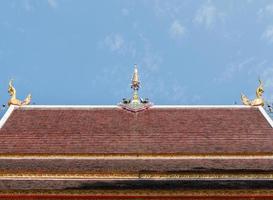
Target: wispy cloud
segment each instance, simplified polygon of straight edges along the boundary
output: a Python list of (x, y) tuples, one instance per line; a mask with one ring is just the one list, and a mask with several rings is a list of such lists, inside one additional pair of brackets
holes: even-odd
[[(155, 0), (150, 0), (152, 1), (148, 1), (156, 16), (164, 21), (168, 20), (171, 22), (166, 28), (168, 32), (170, 37), (173, 39), (180, 39), (184, 37), (187, 32), (187, 29), (185, 25), (186, 24), (188, 20), (187, 21), (188, 16), (184, 13), (186, 13), (185, 10), (186, 10), (189, 3), (190, 2), (178, 0), (167, 1)], [(183, 19), (183, 23), (181, 23), (181, 19)]]
[(141, 59), (140, 63), (144, 69), (145, 68), (148, 71), (152, 72), (154, 71), (158, 71), (162, 62), (162, 60), (161, 56), (160, 56), (153, 52), (153, 53), (149, 50), (146, 49), (142, 59)]
[(57, 0), (47, 0), (48, 4), (51, 8), (57, 8), (58, 6)]
[(208, 29), (212, 27), (219, 19), (222, 20), (224, 16), (224, 13), (219, 10), (219, 9), (215, 7), (211, 1), (207, 1), (205, 4), (198, 9), (194, 18), (194, 22), (198, 24), (204, 25)]
[(127, 8), (123, 8), (121, 11), (121, 12), (123, 16), (127, 16), (131, 13), (130, 12)]
[(273, 3), (270, 3), (272, 4), (268, 4), (265, 8), (265, 11), (268, 13), (273, 14)]
[(171, 100), (178, 103), (184, 103), (188, 102), (187, 87), (177, 83), (172, 84), (171, 93), (169, 97), (172, 98)]
[(136, 49), (134, 47), (133, 43), (131, 42), (126, 41), (122, 35), (117, 33), (115, 34), (111, 34), (106, 36), (103, 41), (102, 43), (103, 44), (99, 46), (103, 46), (107, 48), (112, 52), (117, 53), (123, 55), (129, 55), (133, 57), (134, 57), (136, 53)]
[[(58, 0), (46, 0), (42, 1), (32, 0), (24, 0), (22, 1), (23, 5), (22, 3), (24, 9), (28, 12), (34, 11), (35, 9), (39, 7), (39, 5), (48, 5), (50, 8), (55, 9), (58, 7)], [(16, 4), (13, 4), (15, 5), (12, 5), (14, 8)]]
[(181, 1), (182, 0), (164, 1), (159, 0), (155, 0), (153, 1), (149, 1), (152, 2), (153, 8), (155, 12), (156, 15), (160, 17), (169, 17), (174, 18), (179, 12), (180, 14), (181, 9), (184, 5), (185, 2)]
[(262, 38), (266, 39), (269, 43), (273, 43), (273, 26), (271, 25), (272, 26), (268, 26), (262, 35)]
[(273, 66), (266, 68), (263, 72), (261, 77), (264, 83), (265, 90), (265, 94), (266, 100), (272, 103), (273, 101)]
[(267, 69), (268, 63), (269, 63), (268, 60), (264, 59), (259, 59), (255, 57), (249, 57), (247, 58), (238, 60), (240, 61), (235, 61), (228, 64), (226, 68), (223, 72), (219, 77), (215, 79), (215, 81), (220, 82), (231, 80), (234, 78), (239, 76), (239, 77), (243, 74), (245, 78), (245, 76), (260, 77), (265, 69)]
[(30, 0), (25, 0), (24, 3), (24, 7), (26, 11), (31, 11), (35, 8), (34, 7), (31, 2)]
[(143, 66), (144, 70), (145, 70), (149, 73), (146, 74), (150, 74), (152, 72), (158, 71), (163, 60), (161, 55), (158, 54), (158, 52), (153, 46), (148, 38), (142, 34), (140, 34), (139, 37), (140, 37), (140, 41), (144, 48), (144, 50), (140, 51), (138, 51), (138, 55), (140, 62), (141, 66)]
[(267, 15), (273, 15), (273, 3), (269, 3), (271, 4), (268, 4), (264, 7), (260, 9), (259, 8), (258, 15), (259, 17), (263, 17)]
[(109, 47), (111, 51), (119, 51), (124, 48), (125, 44), (125, 42), (122, 36), (118, 34), (113, 34), (115, 35), (110, 35), (106, 36), (105, 40), (104, 41), (105, 45)]
[(181, 24), (178, 20), (175, 20), (171, 25), (169, 31), (170, 36), (175, 39), (177, 39), (181, 38), (185, 35), (186, 31), (186, 28), (183, 26)]
[(240, 73), (244, 70), (248, 71), (247, 70), (246, 68), (248, 68), (249, 71), (251, 67), (250, 66), (255, 60), (255, 58), (254, 57), (250, 57), (248, 58), (247, 58), (238, 62), (233, 62), (228, 64), (227, 67), (221, 75), (217, 78), (215, 80), (219, 82), (226, 81), (231, 79), (236, 75)]

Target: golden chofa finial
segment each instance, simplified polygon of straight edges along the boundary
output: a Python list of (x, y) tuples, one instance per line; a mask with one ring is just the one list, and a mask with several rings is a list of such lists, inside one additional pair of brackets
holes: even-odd
[(13, 85), (13, 80), (10, 80), (9, 84), (8, 93), (9, 93), (11, 97), (9, 101), (8, 102), (9, 107), (11, 105), (23, 106), (24, 105), (29, 105), (31, 101), (31, 94), (28, 95), (24, 101), (20, 101), (20, 100), (16, 98), (16, 90)]
[(244, 105), (255, 106), (264, 106), (264, 101), (262, 97), (262, 96), (264, 92), (263, 84), (261, 80), (259, 78), (259, 85), (257, 89), (256, 90), (256, 98), (253, 100), (249, 100), (249, 98), (243, 94), (241, 94), (241, 98), (242, 102)]

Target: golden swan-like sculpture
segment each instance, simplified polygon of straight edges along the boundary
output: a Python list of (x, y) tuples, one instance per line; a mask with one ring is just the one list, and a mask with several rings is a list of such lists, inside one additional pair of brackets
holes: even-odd
[(263, 99), (262, 96), (264, 92), (263, 84), (261, 80), (259, 78), (259, 85), (257, 89), (256, 90), (256, 98), (254, 100), (250, 100), (246, 95), (242, 94), (241, 95), (241, 100), (244, 105), (255, 106), (264, 106), (264, 104), (265, 104)]
[(13, 85), (13, 80), (10, 80), (9, 84), (8, 93), (9, 93), (11, 97), (9, 101), (8, 102), (9, 107), (11, 105), (15, 105), (19, 106), (28, 105), (31, 103), (31, 99), (32, 97), (30, 93), (26, 98), (24, 98), (26, 99), (22, 101), (16, 98), (16, 90)]

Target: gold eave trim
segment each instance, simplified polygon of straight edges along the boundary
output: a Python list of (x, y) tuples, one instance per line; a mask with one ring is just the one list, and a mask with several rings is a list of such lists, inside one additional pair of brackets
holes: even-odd
[(273, 172), (267, 173), (212, 173), (192, 172), (170, 173), (155, 173), (149, 172), (145, 173), (141, 172), (137, 173), (120, 173), (115, 173), (0, 173), (0, 180), (114, 180), (112, 179), (119, 180), (273, 180)]
[(96, 190), (98, 189), (92, 190), (73, 190), (68, 189), (64, 190), (10, 190), (0, 191), (0, 197), (6, 195), (14, 195), (16, 198), (16, 195), (47, 195), (51, 196), (58, 197), (57, 195), (73, 195), (74, 198), (86, 196), (90, 195), (95, 196), (103, 197), (112, 196), (116, 196), (117, 198), (120, 196), (133, 196), (137, 195), (139, 198), (144, 197), (158, 197), (159, 195), (163, 197), (194, 197), (192, 196), (201, 197), (211, 197), (209, 196), (218, 197), (225, 196), (232, 197), (249, 197), (254, 196), (272, 197), (273, 193), (273, 189), (265, 190), (261, 190), (263, 189), (257, 190), (253, 189), (249, 190), (248, 189), (242, 190), (243, 189), (237, 190), (224, 190), (226, 189), (220, 190), (219, 189), (213, 190), (146, 190), (135, 189), (133, 190)]

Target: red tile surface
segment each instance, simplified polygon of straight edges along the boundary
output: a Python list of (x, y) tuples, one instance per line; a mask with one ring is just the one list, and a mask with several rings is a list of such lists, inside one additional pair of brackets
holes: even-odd
[(105, 153), (120, 154), (125, 153), (148, 154), (183, 153), (187, 154), (234, 153), (273, 153), (273, 130), (258, 108), (152, 108), (146, 111), (135, 113), (131, 113), (118, 108), (61, 109), (55, 108), (39, 108), (28, 109), (20, 108), (15, 109), (3, 127), (0, 131), (0, 154), (31, 154), (35, 153), (56, 154), (72, 154), (93, 153), (98, 154)]
[[(9, 154), (114, 154), (224, 154), (273, 154), (273, 129), (258, 108), (153, 108), (137, 113), (128, 112), (117, 107), (115, 108), (19, 108), (14, 110), (0, 131), (0, 155)], [(13, 157), (16, 159), (1, 157), (0, 162), (0, 173), (17, 174), (31, 173), (36, 174), (52, 174), (111, 173), (174, 172), (191, 172), (196, 173), (207, 172), (234, 173), (238, 172), (245, 173), (272, 173), (273, 169), (272, 159), (224, 159), (220, 157), (213, 159), (171, 159), (167, 160), (157, 159), (128, 159), (124, 158), (114, 159), (109, 158), (105, 159), (74, 159), (38, 158), (32, 159)], [(36, 179), (4, 179), (0, 179), (0, 190), (6, 191), (11, 190), (56, 190), (94, 188), (100, 189), (100, 187), (115, 188), (154, 187), (154, 183), (163, 188), (173, 189), (178, 188), (182, 189), (203, 188), (210, 190), (214, 188), (225, 189), (272, 189), (272, 180), (232, 180), (210, 180), (206, 183), (199, 180), (193, 180), (189, 183), (182, 179), (173, 180), (158, 180), (151, 182), (152, 180), (133, 179), (128, 182), (119, 182), (111, 179), (107, 180), (87, 179)], [(233, 199), (266, 199), (263, 195), (257, 196), (249, 196), (241, 197)], [(39, 196), (19, 196), (13, 198), (24, 198), (35, 199)], [(53, 198), (41, 195), (39, 199)], [(0, 195), (0, 199), (10, 196)], [(192, 199), (202, 199), (200, 196)], [(215, 197), (207, 197), (208, 200)], [(87, 198), (79, 196), (76, 198)]]

